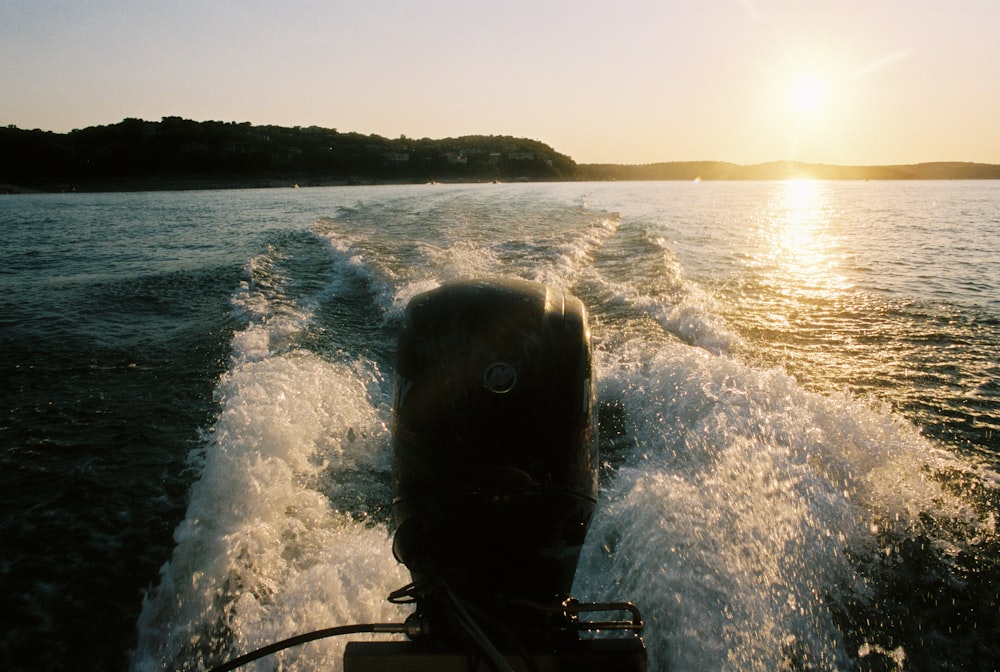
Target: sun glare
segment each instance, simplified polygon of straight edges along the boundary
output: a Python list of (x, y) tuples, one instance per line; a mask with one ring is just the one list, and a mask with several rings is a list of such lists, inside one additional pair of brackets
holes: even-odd
[(801, 114), (816, 114), (823, 110), (827, 102), (828, 86), (822, 77), (814, 73), (800, 73), (793, 81), (790, 94), (792, 106)]

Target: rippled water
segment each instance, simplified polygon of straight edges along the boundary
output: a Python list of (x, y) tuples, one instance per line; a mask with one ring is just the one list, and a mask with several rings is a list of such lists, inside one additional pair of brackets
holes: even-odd
[[(409, 579), (390, 553), (388, 421), (395, 333), (407, 299), (446, 280), (474, 276), (514, 276), (547, 282), (575, 293), (589, 306), (597, 358), (603, 457), (601, 499), (573, 591), (582, 599), (634, 599), (644, 612), (651, 669), (991, 669), (1000, 655), (992, 633), (1000, 630), (996, 531), (1000, 406), (1000, 185), (990, 182), (788, 182), (411, 186), (251, 191), (7, 197), (0, 205), (6, 239), (0, 341), (3, 348), (3, 544), (0, 578), (6, 596), (0, 654), (8, 669), (197, 669), (282, 637), (332, 625), (403, 617), (384, 597)], [(332, 639), (281, 654), (258, 669), (339, 669), (343, 643)]]

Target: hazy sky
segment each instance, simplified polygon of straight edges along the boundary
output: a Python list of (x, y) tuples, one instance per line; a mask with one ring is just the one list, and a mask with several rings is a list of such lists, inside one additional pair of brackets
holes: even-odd
[(444, 137), (471, 134), (505, 134), (539, 139), (580, 162), (644, 163), (674, 160), (725, 160), (744, 164), (784, 159), (841, 164), (883, 164), (949, 160), (1000, 163), (1000, 0), (60, 0), (0, 0), (0, 124), (62, 132), (134, 117), (153, 120), (172, 115), (193, 119), (327, 127), (393, 137)]

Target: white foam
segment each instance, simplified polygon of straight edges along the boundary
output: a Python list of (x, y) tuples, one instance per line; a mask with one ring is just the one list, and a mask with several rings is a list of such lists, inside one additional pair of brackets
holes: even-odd
[(592, 275), (593, 256), (621, 227), (621, 219), (617, 216), (601, 218), (591, 222), (589, 226), (573, 233), (571, 237), (556, 245), (557, 254), (550, 264), (539, 267), (529, 274), (530, 279), (564, 289), (570, 288), (582, 278)]
[[(187, 515), (175, 532), (176, 551), (161, 571), (160, 585), (147, 596), (139, 624), (139, 644), (132, 659), (135, 670), (199, 669), (282, 638), (333, 625), (401, 620), (406, 615), (385, 600), (387, 593), (409, 581), (407, 572), (392, 557), (389, 534), (385, 526), (371, 523), (365, 510), (348, 496), (351, 506), (338, 509), (342, 479), (329, 477), (357, 472), (389, 473), (388, 396), (382, 374), (372, 361), (331, 362), (296, 346), (311, 323), (318, 298), (300, 297), (297, 303), (286, 296), (280, 255), (273, 249), (248, 263), (244, 278), (231, 303), (247, 325), (233, 335), (233, 366), (218, 383), (219, 415), (200, 453), (201, 476), (192, 488)], [(320, 642), (277, 657), (287, 669), (337, 668), (344, 642)], [(333, 293), (341, 276), (334, 276), (321, 294)]]
[(624, 402), (634, 450), (602, 498), (587, 542), (575, 590), (582, 599), (635, 599), (648, 623), (645, 635), (652, 669), (709, 670), (713, 669), (774, 670), (796, 657), (822, 669), (844, 669), (849, 661), (826, 601), (846, 597), (864, 600), (867, 588), (850, 563), (847, 552), (875, 554), (879, 525), (918, 530), (922, 513), (991, 529), (991, 519), (977, 520), (967, 507), (926, 475), (929, 470), (959, 463), (935, 450), (913, 427), (884, 409), (845, 394), (825, 397), (807, 392), (784, 372), (751, 370), (733, 359), (681, 344), (658, 346), (634, 345), (598, 356), (601, 397)]
[[(142, 637), (135, 666), (137, 670), (161, 669), (162, 664), (195, 670), (207, 651), (224, 646), (230, 656), (276, 640), (314, 629), (349, 623), (401, 620), (405, 615), (384, 600), (389, 591), (407, 582), (407, 574), (392, 557), (388, 530), (333, 506), (337, 498), (336, 484), (322, 475), (329, 470), (387, 469), (388, 451), (385, 399), (371, 398), (365, 379), (355, 367), (331, 363), (303, 351), (240, 364), (227, 374), (218, 387), (222, 409), (206, 451), (202, 475), (193, 488), (187, 517), (177, 530), (175, 555), (162, 571), (161, 585), (147, 601), (140, 626)], [(285, 656), (290, 669), (306, 669), (340, 659), (343, 642), (315, 644)]]
[(278, 264), (286, 258), (272, 247), (266, 253), (253, 258), (247, 263), (239, 286), (230, 301), (235, 316), (246, 324), (245, 328), (234, 333), (231, 347), (234, 359), (238, 361), (252, 361), (264, 359), (274, 353), (292, 346), (297, 338), (309, 325), (313, 316), (307, 307), (297, 305), (284, 295), (284, 283), (288, 280)]
[[(336, 221), (326, 220), (317, 223), (316, 232), (329, 243), (338, 264), (368, 283), (388, 320), (398, 320), (410, 299), (443, 283), (461, 279), (491, 277), (519, 277), (545, 283), (566, 290), (588, 274), (594, 252), (617, 230), (620, 223), (618, 217), (588, 217), (584, 225), (557, 232), (559, 240), (551, 241), (555, 252), (550, 252), (548, 246), (529, 241), (514, 245), (509, 241), (497, 241), (476, 237), (441, 240), (418, 240), (390, 251), (382, 248), (376, 256), (365, 251), (372, 243), (352, 233)], [(544, 259), (537, 256), (544, 247)], [(533, 255), (527, 253), (528, 248), (534, 249)]]

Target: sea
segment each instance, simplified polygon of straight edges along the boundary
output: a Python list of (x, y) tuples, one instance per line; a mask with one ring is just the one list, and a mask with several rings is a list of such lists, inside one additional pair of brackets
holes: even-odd
[[(411, 608), (385, 599), (411, 577), (392, 556), (390, 418), (396, 338), (408, 300), (449, 280), (524, 277), (579, 296), (588, 308), (596, 363), (601, 456), (599, 499), (572, 589), (579, 600), (633, 601), (641, 611), (650, 670), (998, 670), (1000, 662), (1000, 182), (996, 181), (703, 182), (452, 184), (0, 195), (0, 668), (9, 671), (199, 671), (282, 638), (338, 625), (403, 621)], [(340, 670), (346, 641), (372, 635), (314, 641), (246, 666), (247, 670)]]

